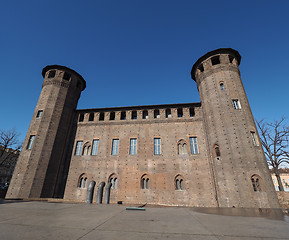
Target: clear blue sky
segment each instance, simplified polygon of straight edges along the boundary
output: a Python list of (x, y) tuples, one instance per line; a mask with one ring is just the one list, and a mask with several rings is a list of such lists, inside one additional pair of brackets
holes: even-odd
[(12, 1), (1, 1), (0, 16), (0, 47), (1, 91), (0, 98), (2, 107), (0, 122), (0, 128), (5, 129), (16, 128), (24, 139), (41, 90), (42, 80), (41, 71), (46, 65), (57, 64), (72, 68), (83, 76), (88, 84), (80, 99), (78, 108), (90, 108), (172, 103), (200, 102), (195, 82), (190, 77), (190, 70), (195, 61), (207, 52), (219, 48), (229, 47), (238, 50), (242, 57), (240, 68), (242, 78), (255, 119), (279, 119), (282, 115), (289, 117), (289, 0), (267, 1), (263, 0), (237, 1), (230, 0), (226, 1), (203, 1), (183, 0), (179, 1), (161, 0), (121, 0), (99, 1), (93, 0), (79, 1), (40, 1)]

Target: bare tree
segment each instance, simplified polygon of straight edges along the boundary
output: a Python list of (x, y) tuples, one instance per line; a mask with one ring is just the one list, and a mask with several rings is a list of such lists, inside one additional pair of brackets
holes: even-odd
[(13, 155), (21, 149), (22, 145), (19, 140), (19, 134), (13, 127), (13, 129), (5, 131), (6, 130), (0, 130), (0, 166)]
[(283, 164), (289, 163), (289, 126), (284, 125), (284, 117), (282, 117), (281, 120), (277, 121), (276, 120), (270, 123), (265, 122), (264, 119), (260, 121), (257, 121), (257, 125), (259, 129), (260, 134), (260, 138), (268, 164), (272, 167), (277, 179), (280, 192), (284, 190), (280, 176), (279, 168)]

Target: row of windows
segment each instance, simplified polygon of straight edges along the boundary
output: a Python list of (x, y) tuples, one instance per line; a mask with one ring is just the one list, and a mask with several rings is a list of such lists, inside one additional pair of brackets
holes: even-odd
[[(177, 175), (175, 178), (175, 190), (184, 190), (184, 181), (182, 176), (181, 175)], [(150, 189), (150, 179), (148, 175), (146, 174), (141, 177), (141, 181), (140, 188), (143, 189)], [(78, 184), (78, 188), (86, 188), (87, 186), (87, 177), (84, 176), (84, 174), (82, 174), (79, 179)], [(118, 189), (118, 180), (114, 173), (109, 179), (109, 181), (111, 184), (111, 189)]]
[[(56, 71), (55, 70), (51, 70), (50, 72), (49, 70), (48, 77), (49, 78), (54, 78), (56, 74)], [(71, 77), (71, 74), (70, 74), (66, 72), (64, 72), (63, 77), (63, 79), (69, 81)]]
[[(217, 65), (221, 63), (220, 58), (220, 56), (214, 56), (210, 58), (211, 64), (212, 66)], [(229, 55), (228, 58), (229, 56), (229, 62), (235, 64), (235, 65), (237, 64), (235, 58), (233, 56)], [(204, 70), (203, 64), (201, 64), (198, 66), (198, 70), (201, 72), (205, 71)]]
[[(251, 180), (252, 186), (254, 192), (260, 192), (262, 191), (261, 184), (261, 177), (255, 174), (251, 176)], [(175, 190), (185, 190), (184, 182), (184, 178), (180, 175), (179, 174), (175, 177), (174, 182)], [(150, 189), (150, 179), (148, 175), (146, 174), (145, 174), (141, 177), (140, 182), (140, 188), (143, 189)], [(111, 174), (113, 175), (109, 178), (109, 182), (111, 183), (111, 189), (117, 189), (118, 187), (118, 180), (115, 174)], [(79, 179), (78, 183), (78, 187), (81, 188), (86, 188), (87, 186), (87, 177), (84, 176), (84, 174), (82, 174)]]
[[(165, 111), (165, 117), (168, 118), (172, 118), (171, 108), (167, 108)], [(184, 108), (177, 108), (177, 117), (180, 118), (184, 116), (183, 109)], [(132, 110), (134, 111), (131, 111), (131, 119), (136, 120), (134, 119), (138, 119), (138, 113), (136, 110)], [(143, 109), (141, 118), (144, 119), (149, 119), (148, 110), (144, 110)], [(127, 120), (127, 115), (126, 111), (122, 111), (120, 115), (120, 120)], [(154, 118), (156, 119), (160, 118), (160, 111), (159, 109), (155, 109), (154, 112)], [(116, 118), (116, 114), (113, 110), (109, 115), (109, 120), (115, 120)], [(105, 113), (104, 112), (100, 112), (99, 115), (99, 121), (104, 121), (105, 117)], [(195, 116), (195, 113), (194, 108), (189, 108), (189, 116), (191, 117)], [(88, 121), (94, 121), (94, 117), (95, 117), (94, 113), (91, 113), (90, 112)], [(79, 116), (79, 122), (83, 122), (84, 120), (84, 113), (81, 113)]]
[[(83, 141), (77, 141), (76, 143), (75, 152), (74, 154), (79, 156), (82, 155), (96, 155), (98, 154), (99, 144), (99, 139), (96, 139), (92, 141), (92, 148), (89, 142), (86, 142), (84, 146), (83, 145)], [(190, 142), (190, 146), (191, 154), (199, 154), (197, 139), (197, 137), (191, 137), (189, 138)], [(178, 153), (179, 155), (188, 154), (186, 141), (182, 139), (178, 142)], [(162, 153), (161, 142), (161, 138), (154, 138), (154, 155), (161, 155)], [(130, 140), (129, 153), (131, 155), (136, 155), (137, 153), (137, 138), (131, 138)], [(111, 155), (118, 155), (119, 153), (119, 139), (114, 139), (113, 138), (112, 143)]]

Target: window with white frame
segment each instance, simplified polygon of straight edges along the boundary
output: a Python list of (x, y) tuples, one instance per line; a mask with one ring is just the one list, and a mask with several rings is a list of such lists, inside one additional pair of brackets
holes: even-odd
[(137, 151), (137, 139), (136, 138), (132, 138), (131, 140), (130, 138), (130, 149), (129, 154), (132, 155), (136, 155)]
[(119, 149), (119, 139), (113, 139), (112, 146), (112, 155), (118, 155)]
[(35, 139), (35, 135), (31, 135), (28, 142), (27, 147), (28, 150), (31, 150), (32, 148), (33, 143)]
[(98, 153), (99, 143), (99, 139), (94, 139), (96, 140), (93, 140), (92, 146), (91, 155), (97, 155)]
[(199, 154), (199, 152), (197, 142), (197, 137), (190, 137), (190, 142), (191, 154)]
[(259, 146), (259, 144), (256, 137), (256, 133), (253, 131), (249, 132), (251, 133), (251, 135), (253, 142), (254, 146)]
[(156, 155), (160, 155), (161, 153), (161, 139), (159, 138), (154, 138), (154, 154)]
[(241, 109), (241, 105), (239, 100), (237, 99), (233, 99), (232, 101), (234, 109), (238, 109), (236, 110)]
[(76, 155), (80, 156), (82, 152), (83, 142), (84, 141), (77, 141), (75, 151), (75, 155)]

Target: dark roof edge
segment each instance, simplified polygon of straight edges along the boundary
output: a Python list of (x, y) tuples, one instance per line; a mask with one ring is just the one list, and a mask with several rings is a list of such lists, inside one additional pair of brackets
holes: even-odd
[(42, 73), (43, 79), (45, 76), (46, 72), (52, 69), (55, 69), (68, 71), (76, 75), (83, 83), (83, 89), (82, 89), (83, 91), (86, 87), (86, 82), (82, 76), (80, 74), (73, 70), (67, 67), (59, 65), (47, 65), (47, 66), (43, 68)]
[(101, 111), (105, 111), (122, 110), (143, 109), (153, 109), (158, 108), (177, 107), (188, 107), (193, 105), (196, 107), (200, 107), (201, 105), (200, 101), (195, 103), (186, 103), (168, 104), (152, 105), (148, 105), (130, 106), (118, 107), (100, 108), (82, 109), (78, 109), (75, 111), (80, 112), (84, 112)]
[(241, 61), (241, 57), (238, 51), (235, 50), (231, 48), (220, 48), (215, 50), (214, 50), (207, 53), (198, 59), (193, 66), (191, 72), (191, 76), (194, 81), (195, 79), (195, 73), (197, 68), (201, 62), (210, 57), (217, 54), (224, 54), (228, 53), (234, 55), (236, 57), (238, 64), (239, 65)]

